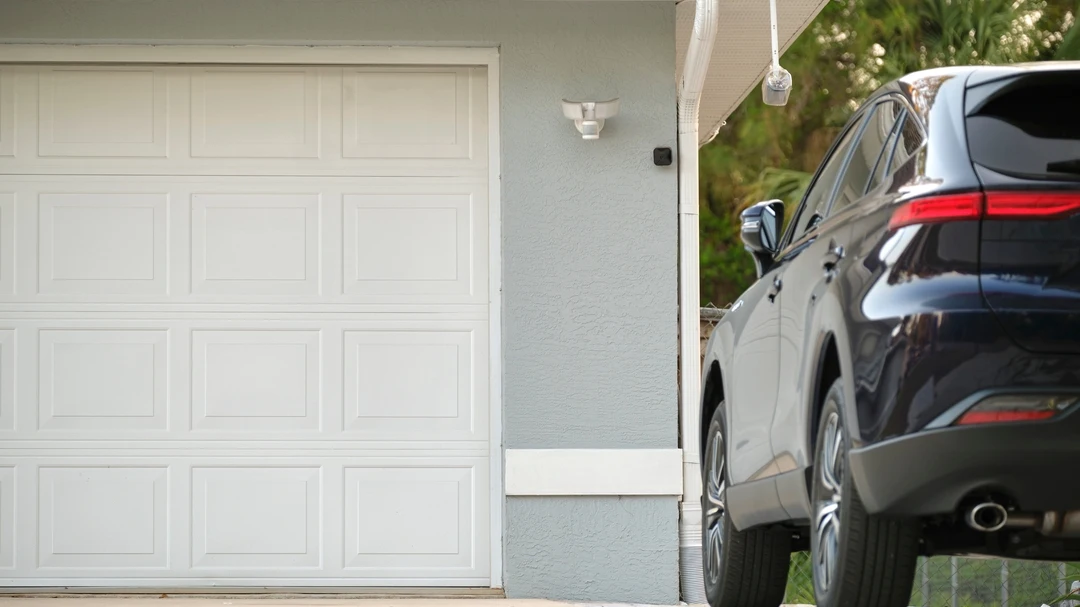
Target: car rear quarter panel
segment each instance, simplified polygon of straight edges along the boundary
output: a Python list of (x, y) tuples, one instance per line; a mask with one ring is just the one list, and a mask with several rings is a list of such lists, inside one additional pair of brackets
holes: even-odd
[(888, 229), (888, 223), (896, 207), (916, 198), (979, 190), (980, 183), (968, 156), (963, 114), (967, 74), (949, 69), (896, 83), (897, 90), (908, 99), (927, 138), (923, 147), (862, 204), (863, 214), (854, 222), (849, 263), (843, 276), (847, 340), (839, 340), (841, 350), (847, 350), (851, 364), (852, 403), (856, 424), (848, 423), (856, 447), (919, 429), (967, 387), (964, 366), (979, 349), (978, 343), (995, 340), (999, 332), (987, 311), (978, 284), (979, 223), (971, 221)]

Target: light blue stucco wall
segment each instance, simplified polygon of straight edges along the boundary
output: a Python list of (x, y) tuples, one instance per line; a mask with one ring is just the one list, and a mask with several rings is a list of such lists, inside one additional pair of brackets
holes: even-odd
[[(674, 3), (669, 1), (581, 2), (499, 0), (0, 0), (0, 42), (88, 42), (364, 44), (374, 43), (499, 46), (501, 70), (504, 445), (509, 448), (676, 448), (677, 444), (677, 178), (675, 168), (652, 165), (652, 148), (676, 145)], [(677, 600), (677, 498), (622, 498), (512, 498), (507, 501), (504, 582), (510, 596), (667, 603)], [(622, 98), (622, 113), (606, 126), (600, 141), (583, 142), (561, 115), (559, 102), (563, 97), (586, 99)]]

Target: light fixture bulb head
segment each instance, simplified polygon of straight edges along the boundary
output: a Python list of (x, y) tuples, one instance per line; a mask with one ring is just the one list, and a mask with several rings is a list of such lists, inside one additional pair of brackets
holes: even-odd
[(792, 76), (787, 70), (781, 67), (778, 67), (769, 69), (762, 82), (762, 91), (763, 101), (766, 105), (775, 106), (783, 106), (787, 104), (793, 84)]

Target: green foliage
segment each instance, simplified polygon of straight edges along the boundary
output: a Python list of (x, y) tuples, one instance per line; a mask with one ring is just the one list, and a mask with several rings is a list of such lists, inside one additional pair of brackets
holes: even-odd
[(1080, 28), (1070, 27), (1066, 33), (1058, 46), (1054, 56), (1054, 60), (1080, 60)]
[(800, 200), (808, 187), (812, 176), (809, 172), (769, 167), (761, 172), (756, 180), (747, 186), (747, 201), (757, 201), (778, 199), (786, 201)]
[(739, 240), (738, 212), (761, 199), (781, 198), (793, 211), (812, 174), (843, 125), (865, 97), (886, 82), (915, 70), (952, 65), (1019, 62), (1052, 59), (1080, 59), (1080, 28), (1072, 27), (1080, 7), (1080, 0), (832, 0), (785, 54), (781, 62), (796, 78), (787, 107), (767, 107), (753, 93), (734, 111), (714, 142), (701, 149), (701, 301), (724, 305), (734, 300), (754, 279), (753, 264)]

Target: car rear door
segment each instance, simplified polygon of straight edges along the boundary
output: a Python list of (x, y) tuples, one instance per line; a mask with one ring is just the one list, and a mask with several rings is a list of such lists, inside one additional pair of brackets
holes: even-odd
[(966, 98), (966, 129), (971, 159), (984, 188), (984, 207), (980, 251), (980, 282), (984, 298), (1015, 342), (1029, 351), (1052, 353), (1080, 353), (1080, 108), (1080, 68), (1028, 70), (1017, 75), (983, 81), (971, 78)]
[(809, 385), (804, 375), (808, 359), (817, 357), (819, 337), (808, 332), (817, 306), (846, 254), (856, 210), (855, 203), (863, 198), (874, 178), (887, 142), (895, 141), (894, 129), (904, 107), (896, 100), (889, 97), (865, 107), (862, 120), (853, 122), (844, 141), (828, 162), (839, 164), (834, 176), (825, 182), (826, 171), (812, 187), (825, 189), (821, 222), (802, 237), (806, 242), (800, 246), (799, 241), (782, 257), (785, 267), (780, 326), (780, 378), (776, 412), (772, 424), (771, 435), (777, 466), (781, 473), (791, 471), (808, 462), (811, 454), (803, 453), (806, 417), (803, 405), (809, 397), (806, 391)]

